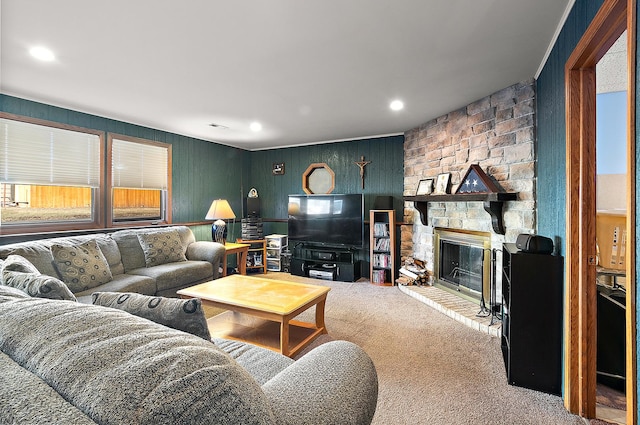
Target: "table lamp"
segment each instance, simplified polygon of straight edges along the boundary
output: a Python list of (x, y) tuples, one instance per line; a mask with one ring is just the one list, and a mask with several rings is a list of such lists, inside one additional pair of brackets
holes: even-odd
[(231, 219), (235, 219), (235, 215), (230, 206), (227, 200), (221, 199), (215, 199), (212, 203), (206, 215), (205, 219), (210, 220), (215, 220), (212, 226), (212, 240), (223, 244), (226, 242), (227, 232), (226, 224), (224, 220)]

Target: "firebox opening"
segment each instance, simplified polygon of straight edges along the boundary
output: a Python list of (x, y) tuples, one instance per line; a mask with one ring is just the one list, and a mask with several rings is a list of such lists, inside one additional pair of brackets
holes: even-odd
[(435, 285), (479, 304), (489, 301), (491, 285), (490, 280), (490, 253), (491, 247), (490, 234), (483, 232), (476, 232), (446, 229), (436, 229), (436, 236), (434, 265), (436, 278)]

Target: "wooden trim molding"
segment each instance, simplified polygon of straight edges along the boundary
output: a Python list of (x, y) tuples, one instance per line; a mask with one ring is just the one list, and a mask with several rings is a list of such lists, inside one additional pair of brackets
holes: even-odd
[(629, 0), (627, 6), (627, 46), (628, 52), (633, 52), (628, 57), (629, 82), (627, 95), (628, 113), (627, 156), (627, 186), (628, 190), (627, 201), (627, 258), (631, 260), (626, 262), (626, 281), (632, 283), (627, 287), (626, 308), (626, 376), (634, 378), (626, 380), (627, 424), (636, 424), (638, 420), (637, 367), (636, 311), (637, 281), (635, 262), (637, 252), (636, 243), (636, 229), (637, 223), (635, 219), (637, 210), (636, 203), (637, 196), (636, 191), (637, 177), (636, 162), (636, 70), (637, 28), (636, 5), (635, 0)]
[[(596, 321), (597, 315), (595, 214), (596, 210), (595, 163), (596, 159), (595, 144), (596, 121), (595, 102), (596, 95), (595, 68), (597, 63), (624, 31), (628, 30), (629, 40), (635, 40), (635, 17), (628, 14), (635, 10), (635, 0), (606, 0), (569, 58), (565, 66), (566, 88), (566, 190), (567, 194), (566, 215), (567, 222), (566, 239), (564, 392), (565, 407), (572, 412), (588, 418), (595, 418), (596, 372)], [(627, 353), (627, 423), (635, 423), (636, 409), (636, 387), (635, 364), (629, 362), (635, 361), (635, 294), (635, 277), (629, 273), (626, 280), (628, 286), (627, 305), (627, 347), (634, 353)], [(635, 158), (634, 108), (635, 96), (634, 78), (635, 42), (629, 45), (629, 130), (628, 153), (631, 158)], [(627, 232), (627, 252), (631, 260), (627, 261), (628, 274), (635, 260), (635, 225), (634, 206), (628, 205)], [(628, 203), (634, 205), (635, 164), (630, 162), (628, 177)]]

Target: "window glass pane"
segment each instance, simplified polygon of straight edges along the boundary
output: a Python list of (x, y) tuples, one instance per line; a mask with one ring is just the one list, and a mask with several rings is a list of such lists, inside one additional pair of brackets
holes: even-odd
[(155, 145), (121, 140), (114, 138), (112, 142), (112, 183), (113, 187), (127, 188), (167, 189), (168, 153), (167, 147)]
[(156, 220), (164, 219), (162, 212), (163, 210), (162, 199), (163, 191), (150, 189), (148, 190), (139, 189), (113, 188), (113, 213), (114, 221)]
[(92, 209), (92, 201), (95, 189), (84, 187), (61, 186), (24, 185), (0, 183), (0, 224), (46, 223), (88, 221), (93, 220)]
[(64, 129), (3, 118), (0, 118), (0, 180), (9, 183), (98, 187), (100, 183), (100, 137), (94, 134)]

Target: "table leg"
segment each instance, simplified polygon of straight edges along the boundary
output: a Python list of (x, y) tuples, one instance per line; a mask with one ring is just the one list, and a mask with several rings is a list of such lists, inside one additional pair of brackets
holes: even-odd
[(289, 322), (288, 318), (283, 318), (283, 319), (280, 325), (280, 351), (284, 356), (289, 356), (290, 352), (289, 343)]
[(237, 258), (238, 264), (238, 269), (240, 274), (242, 275), (246, 275), (246, 264), (248, 253), (248, 246), (247, 249), (244, 249), (238, 252)]
[(321, 329), (324, 331), (321, 333), (327, 333), (326, 326), (325, 328), (324, 314), (325, 310), (326, 298), (323, 298), (321, 301), (316, 304), (315, 317), (316, 327), (317, 329)]

